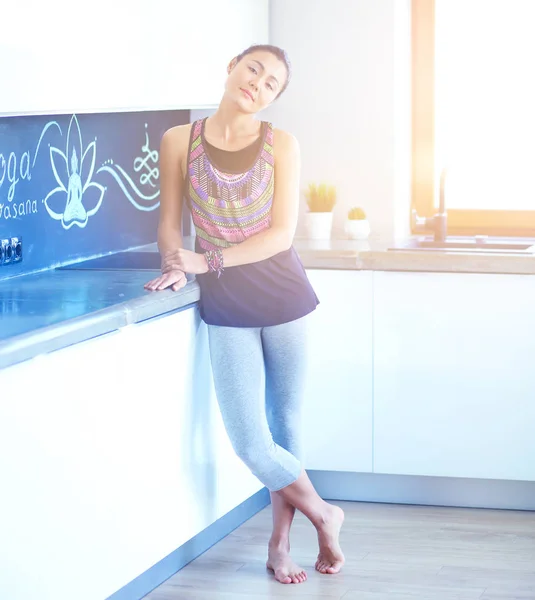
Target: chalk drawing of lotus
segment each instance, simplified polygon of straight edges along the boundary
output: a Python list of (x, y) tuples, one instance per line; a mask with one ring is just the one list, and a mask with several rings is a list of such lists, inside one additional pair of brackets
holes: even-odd
[(82, 137), (77, 118), (73, 114), (69, 126), (65, 152), (50, 145), (50, 158), (53, 172), (58, 186), (48, 193), (43, 202), (50, 216), (54, 219), (61, 221), (63, 228), (68, 229), (75, 225), (82, 228), (86, 226), (89, 218), (95, 214), (100, 208), (106, 188), (91, 180), (94, 170), (96, 154), (96, 140), (90, 143), (83, 152)]

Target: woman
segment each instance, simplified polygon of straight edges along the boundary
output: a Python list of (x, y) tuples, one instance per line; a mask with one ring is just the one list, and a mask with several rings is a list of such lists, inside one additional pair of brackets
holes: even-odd
[[(147, 290), (179, 289), (186, 284), (185, 273), (195, 274), (201, 290), (200, 315), (207, 324), (215, 390), (225, 426), (236, 453), (271, 492), (273, 531), (269, 542), (267, 566), (281, 583), (301, 583), (307, 574), (290, 559), (289, 532), (296, 508), (303, 512), (318, 530), (319, 553), (315, 568), (323, 574), (337, 573), (345, 561), (337, 539), (344, 517), (343, 510), (320, 499), (301, 464), (300, 416), (305, 369), (306, 317), (319, 303), (292, 244), (298, 217), (300, 161), (298, 142), (291, 135), (255, 118), (255, 114), (273, 102), (289, 84), (290, 66), (284, 51), (272, 45), (252, 46), (230, 62), (222, 100), (214, 116), (168, 130), (162, 138), (160, 154), (161, 204), (158, 244), (162, 259), (162, 275), (146, 284)], [(180, 232), (182, 196), (190, 205), (196, 232), (195, 253), (183, 248)], [(265, 375), (265, 398), (260, 389), (263, 371)]]

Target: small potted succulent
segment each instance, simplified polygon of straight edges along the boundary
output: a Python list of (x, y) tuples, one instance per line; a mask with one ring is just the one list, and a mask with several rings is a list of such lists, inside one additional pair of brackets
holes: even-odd
[(345, 226), (345, 231), (350, 239), (367, 239), (370, 232), (370, 225), (367, 219), (365, 211), (359, 207), (354, 207), (349, 210)]
[(310, 183), (308, 188), (305, 192), (305, 196), (307, 200), (308, 210), (306, 214), (306, 224), (309, 239), (330, 239), (331, 235), (333, 219), (333, 209), (336, 202), (336, 190), (335, 186), (322, 183), (318, 185)]

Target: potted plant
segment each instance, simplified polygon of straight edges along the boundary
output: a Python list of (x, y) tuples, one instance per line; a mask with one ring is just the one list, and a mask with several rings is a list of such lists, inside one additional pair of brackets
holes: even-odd
[(333, 209), (336, 202), (336, 190), (335, 186), (322, 183), (318, 185), (314, 183), (310, 183), (308, 188), (305, 192), (308, 207), (308, 211), (306, 215), (306, 225), (309, 239), (330, 239), (333, 219)]
[(349, 210), (345, 229), (346, 233), (350, 239), (367, 239), (370, 232), (370, 225), (367, 219), (365, 211), (359, 207), (354, 207)]

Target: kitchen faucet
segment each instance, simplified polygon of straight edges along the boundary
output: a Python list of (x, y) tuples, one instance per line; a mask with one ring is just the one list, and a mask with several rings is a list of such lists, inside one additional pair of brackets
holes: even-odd
[(447, 235), (447, 215), (445, 207), (445, 182), (447, 169), (443, 169), (441, 173), (440, 182), (439, 205), (439, 211), (431, 217), (422, 217), (418, 216), (416, 209), (412, 209), (411, 214), (411, 229), (417, 233), (422, 233), (431, 229), (434, 233), (434, 242), (444, 242)]

